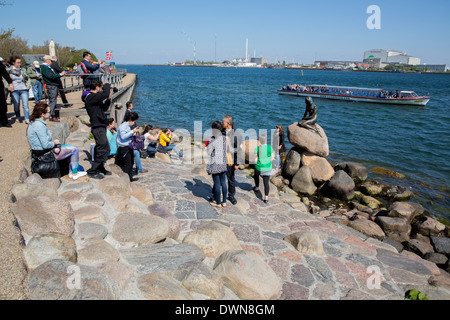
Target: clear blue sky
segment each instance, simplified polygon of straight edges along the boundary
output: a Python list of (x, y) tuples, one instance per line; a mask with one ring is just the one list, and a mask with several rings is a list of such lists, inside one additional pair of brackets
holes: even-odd
[[(316, 56), (318, 60), (361, 60), (365, 50), (382, 48), (404, 51), (410, 55), (422, 58), (422, 63), (450, 65), (450, 42), (448, 38), (450, 31), (450, 0), (397, 0), (393, 1), (377, 0), (308, 1), (300, 0), (234, 0), (222, 1), (189, 0), (155, 1), (125, 0), (94, 1), (61, 0), (57, 1), (2, 0), (12, 5), (0, 7), (0, 25), (2, 29), (15, 28), (15, 34), (27, 40), (29, 45), (40, 44), (47, 40), (53, 39), (62, 45), (88, 49), (104, 60), (105, 51), (113, 51), (116, 63), (137, 64), (166, 63), (170, 61), (182, 61), (193, 58), (193, 47), (191, 43), (195, 42), (197, 60), (213, 61), (217, 47), (217, 60), (222, 61), (245, 56), (245, 39), (249, 38), (249, 55), (265, 56), (273, 63), (277, 59), (311, 64)], [(66, 11), (70, 5), (78, 5), (81, 10), (81, 30), (69, 30), (65, 24), (69, 16)], [(369, 30), (365, 24), (370, 15), (366, 12), (369, 5), (378, 5), (381, 9), (381, 30)]]

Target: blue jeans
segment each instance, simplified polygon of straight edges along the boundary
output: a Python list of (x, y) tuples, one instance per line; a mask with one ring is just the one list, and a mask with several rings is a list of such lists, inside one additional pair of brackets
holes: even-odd
[(42, 97), (42, 83), (38, 80), (36, 80), (36, 85), (32, 86), (32, 89), (35, 100), (35, 103), (39, 103), (41, 101)]
[(29, 98), (29, 94), (28, 90), (16, 90), (11, 93), (13, 100), (15, 116), (20, 119), (20, 101), (22, 101), (22, 105), (24, 112), (24, 117), (26, 121), (29, 121), (29, 109), (28, 104)]
[(135, 150), (133, 151), (135, 160), (136, 166), (138, 172), (142, 172), (144, 169), (142, 165), (142, 164), (139, 151), (137, 150)]
[[(214, 182), (213, 191), (215, 200), (217, 204), (226, 203), (227, 201), (227, 192), (228, 194), (227, 185), (227, 176), (226, 172), (222, 172), (224, 173), (216, 174), (212, 174), (213, 182)], [(223, 198), (223, 203), (221, 200), (221, 194)]]
[(171, 144), (166, 147), (167, 152), (169, 152), (173, 150), (173, 151), (177, 153), (179, 157), (183, 157), (183, 155), (176, 145), (175, 144)]

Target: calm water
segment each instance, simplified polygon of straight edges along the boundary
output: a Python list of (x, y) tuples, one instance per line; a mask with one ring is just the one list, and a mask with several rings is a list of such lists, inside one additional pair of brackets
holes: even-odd
[(354, 161), (362, 163), (369, 168), (384, 167), (407, 175), (407, 179), (396, 180), (372, 174), (370, 178), (407, 187), (418, 194), (413, 200), (421, 203), (433, 215), (450, 219), (450, 190), (448, 186), (450, 153), (450, 75), (398, 74), (320, 71), (306, 71), (296, 70), (213, 68), (188, 68), (125, 66), (129, 72), (138, 73), (138, 84), (133, 98), (135, 107), (140, 116), (140, 122), (163, 127), (182, 128), (193, 132), (195, 121), (203, 121), (203, 131), (207, 130), (213, 121), (222, 119), (224, 113), (235, 116), (236, 127), (245, 130), (251, 129), (273, 129), (278, 123), (286, 127), (302, 119), (305, 108), (304, 98), (279, 96), (276, 91), (284, 85), (294, 83), (335, 85), (407, 90), (412, 90), (421, 95), (431, 94), (433, 100), (425, 107), (384, 105), (314, 99), (319, 109), (319, 123), (324, 129), (328, 137), (330, 146), (329, 162)]

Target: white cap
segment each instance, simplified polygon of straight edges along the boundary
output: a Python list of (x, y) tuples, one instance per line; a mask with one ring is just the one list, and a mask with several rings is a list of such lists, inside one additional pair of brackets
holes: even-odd
[(1, 56), (0, 58), (0, 62), (4, 61), (4, 60)]
[(38, 61), (34, 61), (33, 64), (37, 69), (38, 67), (39, 69), (40, 65)]
[(52, 57), (49, 55), (45, 55), (43, 58), (44, 61), (48, 60), (52, 60)]

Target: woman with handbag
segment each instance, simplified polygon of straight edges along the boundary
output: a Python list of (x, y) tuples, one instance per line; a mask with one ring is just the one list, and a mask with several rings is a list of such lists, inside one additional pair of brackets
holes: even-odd
[(32, 166), (32, 171), (40, 174), (46, 176), (46, 171), (52, 171), (47, 174), (54, 174), (55, 167), (50, 168), (48, 165), (53, 158), (58, 161), (70, 158), (69, 173), (69, 177), (74, 180), (76, 180), (88, 174), (83, 171), (79, 171), (79, 153), (78, 148), (68, 145), (61, 145), (58, 139), (53, 140), (46, 123), (50, 118), (50, 108), (48, 104), (41, 102), (35, 105), (32, 115), (30, 117), (31, 122), (27, 130), (27, 136), (32, 152), (33, 163)]
[[(227, 138), (222, 134), (222, 124), (217, 121), (212, 124), (213, 137), (209, 141), (207, 148), (207, 154), (211, 157), (207, 167), (207, 173), (212, 175), (214, 184), (213, 188), (214, 200), (210, 202), (211, 206), (218, 207), (226, 207), (228, 189), (227, 186), (227, 153), (229, 146), (227, 142)], [(224, 200), (221, 202), (221, 194)]]
[(133, 135), (138, 132), (139, 128), (135, 127), (134, 129), (130, 129), (136, 124), (136, 122), (139, 118), (138, 114), (132, 111), (130, 115), (126, 121), (121, 124), (118, 129), (118, 134), (117, 139), (118, 147), (117, 154), (115, 160), (115, 164), (122, 168), (123, 172), (129, 175), (130, 182), (133, 182), (134, 150), (130, 149), (130, 142)]
[(25, 121), (26, 125), (30, 123), (29, 110), (29, 90), (31, 87), (31, 80), (25, 68), (22, 68), (22, 59), (18, 56), (12, 56), (10, 59), (10, 63), (12, 67), (9, 70), (9, 74), (13, 82), (14, 89), (11, 93), (12, 100), (13, 100), (15, 116), (16, 116), (16, 122), (22, 122), (20, 114), (20, 102), (22, 102), (22, 106), (24, 114)]

